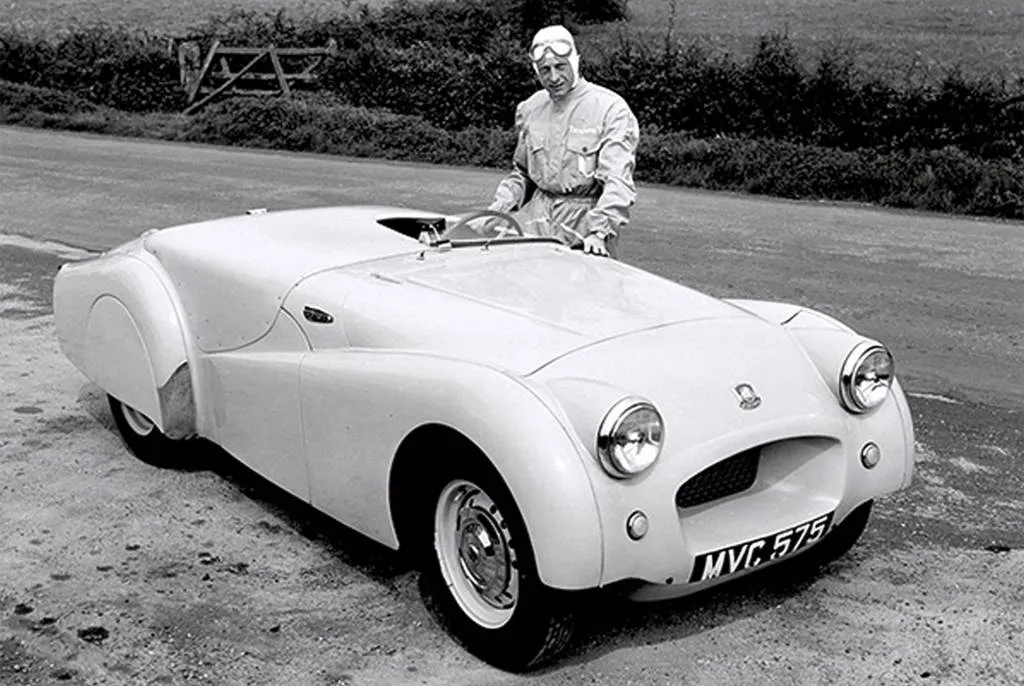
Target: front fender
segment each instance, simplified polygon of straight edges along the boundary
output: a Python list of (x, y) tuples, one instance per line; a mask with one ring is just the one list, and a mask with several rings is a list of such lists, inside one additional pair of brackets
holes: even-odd
[[(836, 319), (815, 310), (802, 308), (789, 314), (784, 326), (798, 340), (836, 398), (840, 398), (839, 377), (843, 363), (856, 344), (868, 339)], [(902, 386), (897, 377), (893, 383), (887, 403), (895, 406), (895, 412), (898, 422), (893, 424), (893, 429), (900, 431), (903, 439), (902, 452), (903, 476), (898, 488), (906, 488), (912, 481), (916, 449), (914, 423)], [(885, 411), (884, 407), (868, 415), (871, 422), (871, 415), (880, 415)]]
[[(348, 525), (395, 548), (399, 544), (388, 489), (395, 457), (404, 439), (422, 425), (442, 425), (454, 429), (480, 449), (501, 476), (518, 505), (528, 530), (541, 580), (554, 588), (577, 589), (597, 586), (601, 579), (603, 550), (600, 519), (587, 470), (567, 428), (523, 380), (491, 368), (462, 361), (415, 353), (352, 350), (309, 353), (302, 364), (302, 410), (313, 504)], [(424, 450), (418, 458), (434, 462), (446, 459), (436, 451)]]

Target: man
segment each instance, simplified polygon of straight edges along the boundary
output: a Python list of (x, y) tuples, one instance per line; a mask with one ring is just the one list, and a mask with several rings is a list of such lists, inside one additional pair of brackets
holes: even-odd
[(588, 82), (579, 73), (579, 56), (572, 35), (562, 26), (552, 26), (540, 30), (533, 39), (529, 53), (533, 68), (543, 88), (516, 107), (517, 142), (513, 171), (499, 184), (490, 208), (504, 212), (519, 210), (519, 218), (527, 233), (557, 237), (570, 245), (581, 246), (586, 253), (614, 256), (617, 234), (629, 222), (629, 213), (636, 196), (633, 175), (639, 131), (637, 120), (623, 98), (608, 89)]

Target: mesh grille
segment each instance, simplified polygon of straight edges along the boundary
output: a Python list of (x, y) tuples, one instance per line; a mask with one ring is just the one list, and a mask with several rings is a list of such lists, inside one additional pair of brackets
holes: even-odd
[(680, 508), (692, 507), (744, 491), (752, 486), (756, 479), (760, 452), (760, 448), (754, 448), (725, 459), (700, 472), (682, 485), (676, 494), (676, 503)]

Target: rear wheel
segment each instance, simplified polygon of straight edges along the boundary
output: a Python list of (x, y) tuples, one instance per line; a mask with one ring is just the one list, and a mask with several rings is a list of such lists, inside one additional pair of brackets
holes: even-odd
[(108, 394), (108, 400), (115, 423), (124, 441), (131, 451), (141, 460), (155, 466), (166, 467), (174, 462), (178, 443), (164, 435), (149, 417)]
[(424, 556), (424, 580), (447, 629), (471, 652), (496, 667), (513, 671), (529, 670), (551, 660), (567, 645), (572, 633), (572, 614), (567, 594), (547, 587), (539, 580), (525, 526), (508, 490), (491, 470), (463, 464), (435, 482), (430, 500), (433, 525), (433, 546)]

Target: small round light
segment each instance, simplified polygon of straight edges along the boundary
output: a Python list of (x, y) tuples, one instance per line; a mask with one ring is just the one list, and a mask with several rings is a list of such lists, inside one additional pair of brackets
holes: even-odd
[(860, 457), (862, 463), (865, 468), (870, 469), (874, 468), (880, 461), (881, 457), (881, 452), (879, 446), (872, 442), (868, 442), (861, 448)]
[(620, 400), (609, 410), (598, 429), (597, 442), (597, 453), (602, 465), (608, 474), (616, 478), (627, 478), (638, 475), (652, 466), (659, 456), (663, 441), (664, 427), (661, 416), (652, 404), (642, 399), (633, 397)]
[(649, 530), (649, 520), (644, 512), (637, 510), (630, 514), (626, 522), (626, 526), (627, 532), (630, 538), (635, 541), (639, 540), (645, 536)]
[(847, 410), (854, 413), (864, 413), (880, 405), (887, 398), (894, 376), (894, 363), (891, 354), (880, 344), (865, 341), (855, 346), (844, 362), (840, 373), (839, 386), (841, 402)]

